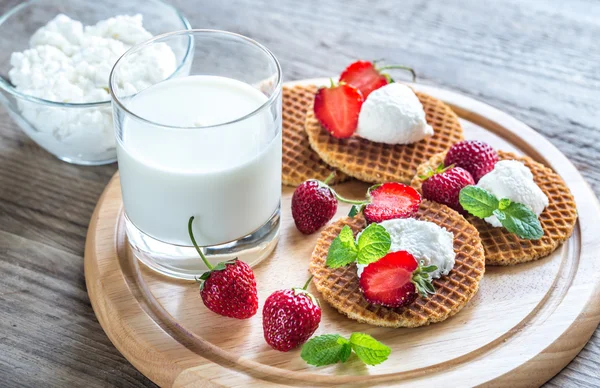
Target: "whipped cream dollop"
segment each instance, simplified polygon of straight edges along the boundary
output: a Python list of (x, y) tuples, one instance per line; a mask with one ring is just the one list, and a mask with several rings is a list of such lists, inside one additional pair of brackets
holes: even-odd
[[(454, 237), (452, 233), (432, 222), (408, 218), (406, 219), (394, 219), (384, 221), (378, 224), (383, 226), (390, 235), (391, 239), (391, 245), (390, 252), (400, 251), (404, 250), (410, 253), (424, 266), (434, 265), (438, 268), (430, 274), (432, 278), (438, 278), (449, 273), (455, 265)], [(360, 277), (366, 265), (357, 264), (357, 274)], [(357, 237), (357, 242), (360, 235), (360, 233)]]
[(416, 142), (434, 134), (433, 127), (427, 124), (423, 107), (415, 93), (408, 86), (397, 83), (390, 83), (370, 93), (361, 108), (356, 135), (371, 141), (389, 144), (408, 144)]
[[(531, 209), (538, 217), (548, 205), (548, 198), (536, 184), (533, 179), (533, 175), (528, 167), (525, 166), (522, 162), (514, 160), (504, 160), (496, 163), (494, 169), (479, 180), (477, 186), (486, 190), (494, 195), (499, 199), (503, 198), (507, 198), (514, 202), (523, 204)], [(496, 216), (492, 215), (484, 220), (495, 227), (501, 227), (502, 225)]]

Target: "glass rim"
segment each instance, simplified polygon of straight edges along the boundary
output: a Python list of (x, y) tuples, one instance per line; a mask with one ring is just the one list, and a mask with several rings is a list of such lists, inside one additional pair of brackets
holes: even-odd
[[(171, 32), (155, 36), (151, 39), (132, 47), (119, 58), (112, 68), (109, 78), (109, 90), (113, 104), (117, 104), (120, 108), (130, 116), (145, 123), (164, 128), (173, 129), (191, 129), (198, 130), (198, 128), (207, 129), (215, 128), (233, 124), (244, 121), (261, 112), (272, 104), (278, 97), (278, 92), (272, 93), (264, 103), (249, 113), (235, 119), (225, 122), (200, 127), (192, 126), (178, 126), (159, 123), (145, 118), (134, 113), (125, 107), (119, 98), (114, 93), (113, 86), (115, 75), (115, 70), (121, 61), (126, 57), (161, 40), (175, 36), (185, 35), (208, 34), (223, 35), (240, 39), (246, 43), (254, 46), (258, 48), (270, 58), (276, 66), (276, 81), (274, 87), (275, 92), (282, 88), (282, 70), (279, 62), (273, 53), (266, 47), (260, 43), (250, 38), (240, 34), (223, 30), (209, 29), (189, 29)], [(190, 43), (189, 47), (194, 46)], [(185, 59), (187, 59), (187, 53)]]
[[(3, 75), (0, 79), (0, 88), (1, 88), (14, 96), (30, 102), (38, 103), (38, 104), (63, 108), (88, 108), (108, 105), (111, 103), (111, 99), (104, 100), (100, 101), (80, 103), (73, 103), (54, 101), (41, 98), (19, 92)], [(9, 19), (23, 9), (36, 3), (40, 2), (40, 0), (29, 0), (15, 6), (0, 16), (0, 27)], [(185, 28), (183, 31), (191, 30), (191, 25), (187, 18), (176, 8), (163, 0), (154, 0), (173, 10), (182, 23)], [(183, 62), (184, 64), (191, 50), (191, 46), (188, 46)]]

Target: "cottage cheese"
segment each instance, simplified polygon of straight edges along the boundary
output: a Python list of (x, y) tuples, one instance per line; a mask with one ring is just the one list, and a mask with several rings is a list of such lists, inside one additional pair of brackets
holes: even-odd
[[(9, 78), (17, 90), (24, 94), (55, 102), (74, 103), (90, 103), (110, 100), (108, 85), (109, 75), (113, 65), (122, 54), (134, 45), (151, 38), (151, 34), (142, 27), (142, 15), (129, 16), (121, 15), (100, 22), (93, 26), (85, 26), (63, 14), (59, 14), (47, 24), (34, 33), (30, 40), (30, 49), (12, 54)], [(25, 120), (19, 122), (26, 132), (44, 148), (60, 156), (73, 157), (106, 153), (115, 156), (115, 144), (111, 106), (88, 108), (63, 108), (19, 100), (19, 108)], [(160, 44), (141, 52), (134, 64), (122, 71), (132, 75), (128, 84), (122, 86), (126, 92), (134, 93), (164, 79), (176, 70), (176, 54), (165, 44)]]
[(433, 135), (434, 131), (432, 127), (426, 123), (424, 108), (415, 94), (408, 86), (397, 83), (391, 83), (371, 92), (361, 107), (356, 135), (371, 141), (392, 144), (407, 144), (417, 142), (429, 136)]
[[(431, 273), (431, 278), (438, 278), (449, 273), (455, 265), (454, 237), (452, 233), (434, 223), (410, 218), (405, 219), (396, 219), (384, 221), (379, 224), (385, 228), (390, 235), (391, 239), (391, 245), (390, 252), (394, 252), (404, 250), (412, 254), (422, 265), (426, 266), (433, 265), (437, 266), (437, 270)], [(357, 271), (359, 278), (366, 266), (357, 263)]]
[[(548, 205), (548, 198), (535, 183), (531, 171), (522, 162), (514, 160), (504, 160), (496, 163), (494, 169), (479, 180), (477, 186), (482, 188), (495, 195), (498, 199), (507, 198), (514, 202), (522, 203), (531, 209), (538, 217)], [(484, 220), (495, 227), (501, 227), (502, 225), (496, 216), (492, 215)]]

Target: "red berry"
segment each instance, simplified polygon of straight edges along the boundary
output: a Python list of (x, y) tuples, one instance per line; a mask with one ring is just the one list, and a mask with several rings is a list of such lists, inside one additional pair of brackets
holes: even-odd
[(432, 293), (433, 289), (428, 273), (433, 269), (429, 268), (422, 268), (411, 254), (405, 251), (396, 251), (388, 254), (377, 261), (365, 267), (359, 280), (359, 284), (365, 298), (368, 302), (392, 308), (405, 306), (413, 302), (417, 297), (419, 293), (423, 294)]
[(434, 174), (425, 180), (422, 185), (422, 189), (424, 198), (446, 205), (460, 212), (463, 212), (462, 206), (460, 205), (459, 198), (460, 191), (467, 185), (474, 185), (475, 183), (470, 173), (461, 167), (454, 167)]
[(314, 106), (314, 112), (316, 117), (324, 128), (333, 136), (340, 139), (351, 137), (357, 129), (359, 113), (364, 100), (360, 91), (353, 86), (343, 83), (336, 86), (332, 84), (332, 86), (320, 88), (315, 97)]
[(342, 73), (339, 80), (358, 88), (359, 89), (365, 100), (371, 92), (379, 88), (388, 84), (389, 82), (388, 78), (377, 70), (372, 62), (360, 60), (362, 61), (357, 61), (349, 65)]
[(338, 201), (330, 188), (325, 184), (316, 180), (307, 180), (297, 187), (293, 195), (291, 205), (293, 218), (299, 231), (305, 234), (310, 234), (315, 232), (327, 223), (335, 214), (337, 210)]
[(273, 349), (286, 352), (302, 344), (308, 340), (318, 327), (321, 319), (321, 310), (315, 298), (309, 293), (302, 289), (288, 289), (276, 291), (270, 295), (265, 302), (263, 310), (263, 328), (265, 340)]
[(236, 259), (234, 261), (225, 263), (225, 268), (212, 270), (202, 285), (200, 293), (202, 299), (207, 308), (216, 313), (224, 316), (241, 319), (251, 318), (257, 312), (258, 306), (258, 301), (256, 283), (254, 274), (251, 268), (245, 263)]
[(381, 185), (370, 191), (369, 195), (371, 202), (365, 206), (364, 215), (368, 222), (381, 222), (385, 220), (410, 217), (417, 212), (421, 202), (421, 195), (413, 188), (404, 184), (395, 182), (389, 182)]
[(445, 166), (449, 166), (453, 164), (466, 170), (471, 174), (475, 183), (483, 176), (491, 171), (499, 160), (497, 152), (488, 144), (477, 140), (467, 140), (454, 144), (448, 151), (444, 161)]

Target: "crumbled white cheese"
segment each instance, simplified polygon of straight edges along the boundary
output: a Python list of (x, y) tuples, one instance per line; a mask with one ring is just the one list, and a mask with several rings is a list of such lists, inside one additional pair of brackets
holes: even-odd
[[(491, 193), (499, 199), (507, 198), (514, 202), (522, 203), (531, 209), (538, 217), (548, 205), (548, 198), (536, 184), (533, 179), (533, 175), (528, 167), (525, 166), (522, 162), (514, 160), (504, 160), (496, 163), (493, 170), (488, 173), (481, 178), (477, 185)], [(495, 227), (501, 227), (502, 225), (496, 216), (492, 215), (484, 220)]]
[[(143, 28), (141, 15), (130, 16), (120, 15), (86, 27), (65, 15), (59, 14), (47, 24), (36, 31), (30, 40), (30, 48), (22, 52), (14, 52), (11, 57), (12, 68), (9, 72), (9, 78), (17, 90), (24, 94), (55, 102), (76, 103), (90, 103), (110, 100), (108, 85), (110, 70), (119, 57), (133, 45), (149, 39), (152, 35)], [(23, 129), (43, 147), (60, 156), (87, 158), (84, 154), (116, 153), (112, 118), (110, 106), (87, 108), (63, 108), (19, 100), (19, 108), (28, 123)], [(125, 90), (134, 93), (164, 79), (175, 71), (176, 65), (175, 53), (165, 44), (158, 44), (138, 54), (139, 58), (123, 69), (129, 80)]]
[(371, 141), (390, 144), (408, 144), (416, 142), (434, 134), (433, 127), (427, 124), (424, 109), (417, 96), (408, 86), (397, 83), (391, 83), (371, 92), (361, 107), (356, 135)]
[[(395, 219), (383, 221), (379, 225), (383, 226), (390, 235), (391, 239), (391, 245), (390, 252), (394, 252), (405, 250), (411, 254), (424, 266), (435, 265), (438, 269), (431, 273), (431, 278), (438, 278), (449, 273), (455, 265), (454, 234), (432, 222), (408, 218), (406, 219)], [(366, 266), (357, 263), (357, 273), (359, 277)]]

